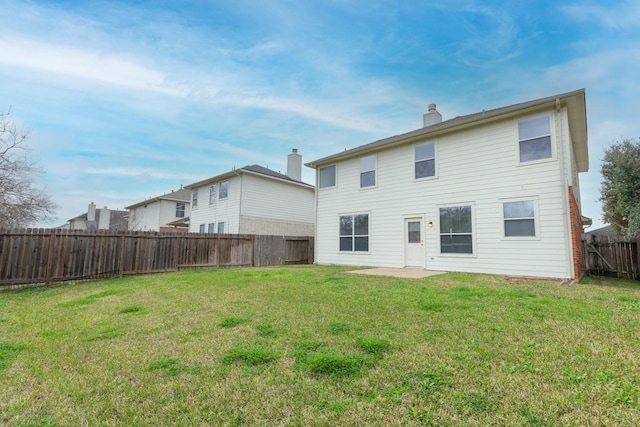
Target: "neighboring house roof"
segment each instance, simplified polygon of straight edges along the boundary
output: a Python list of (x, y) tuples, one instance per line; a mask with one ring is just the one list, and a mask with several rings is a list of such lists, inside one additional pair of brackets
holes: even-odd
[(189, 190), (207, 185), (211, 183), (245, 173), (252, 174), (288, 182), (292, 184), (301, 185), (313, 189), (314, 186), (299, 180), (293, 179), (286, 175), (258, 165), (248, 165), (241, 168), (233, 170), (223, 174), (219, 175), (185, 186), (184, 188)]
[(588, 156), (585, 90), (581, 89), (575, 91), (512, 105), (495, 109), (483, 111), (458, 117), (402, 134), (386, 138), (304, 164), (312, 168), (316, 168), (321, 165), (385, 148), (406, 143), (427, 137), (435, 137), (442, 134), (459, 131), (464, 129), (532, 111), (539, 110), (543, 108), (568, 106), (569, 126), (573, 142), (574, 154), (576, 160), (578, 172), (588, 172)]
[[(126, 227), (129, 211), (111, 210), (109, 209), (109, 230), (116, 230), (123, 227), (127, 228)], [(95, 214), (95, 221), (88, 221), (88, 213), (85, 213), (76, 217), (69, 219), (68, 222), (79, 220), (86, 221), (87, 230), (97, 230), (100, 222), (100, 218), (102, 211), (101, 209), (96, 209)]]
[(614, 237), (617, 235), (611, 230), (610, 226), (605, 226), (600, 228), (586, 232), (585, 234), (589, 235), (598, 236), (609, 236)]
[(190, 217), (183, 217), (185, 218), (180, 218), (166, 224), (167, 226), (184, 227), (188, 227), (190, 222)]
[(191, 195), (191, 191), (185, 188), (181, 188), (180, 190), (171, 192), (166, 194), (142, 201), (125, 207), (125, 209), (129, 209), (144, 205), (158, 201), (165, 200), (179, 202), (190, 202)]

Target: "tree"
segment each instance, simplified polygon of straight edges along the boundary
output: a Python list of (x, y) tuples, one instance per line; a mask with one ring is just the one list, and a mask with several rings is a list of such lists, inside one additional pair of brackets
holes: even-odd
[(610, 224), (612, 231), (621, 236), (633, 236), (640, 232), (640, 140), (634, 140), (626, 139), (621, 142), (616, 143), (606, 150), (601, 166), (602, 181), (600, 190), (601, 194), (600, 200), (603, 204), (603, 220)]
[(9, 119), (9, 112), (0, 116), (0, 228), (24, 227), (42, 221), (50, 220), (56, 207), (46, 192), (34, 186), (34, 179), (43, 172), (33, 160), (29, 159), (28, 150), (25, 146), (29, 133), (27, 128), (19, 128), (14, 121)]

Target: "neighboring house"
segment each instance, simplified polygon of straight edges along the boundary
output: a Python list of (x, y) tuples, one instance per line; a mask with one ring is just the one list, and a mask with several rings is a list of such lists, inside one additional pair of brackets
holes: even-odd
[(188, 231), (188, 218), (190, 214), (190, 203), (191, 191), (187, 189), (181, 188), (180, 190), (172, 192), (140, 202), (134, 204), (126, 207), (129, 211), (129, 230), (142, 231)]
[(302, 160), (296, 149), (288, 157), (287, 176), (258, 165), (247, 166), (186, 186), (192, 193), (189, 232), (218, 233), (305, 236), (313, 235), (315, 228), (315, 187), (301, 181)]
[(615, 238), (618, 236), (611, 230), (610, 226), (605, 226), (600, 228), (593, 230), (585, 232), (586, 235), (593, 236), (605, 236), (613, 238)]
[(91, 202), (88, 207), (88, 212), (68, 220), (68, 222), (59, 228), (79, 230), (105, 230), (118, 231), (127, 230), (127, 220), (128, 212), (123, 210), (112, 210), (105, 207), (101, 209), (97, 209), (95, 204)]
[(588, 171), (588, 156), (585, 90), (571, 92), (443, 121), (432, 103), (420, 129), (381, 140), (317, 160), (306, 165), (316, 169), (317, 203), (315, 258), (317, 263), (389, 267), (412, 267), (436, 270), (577, 279), (583, 274), (582, 248), (580, 242), (584, 219), (581, 215), (578, 173)]

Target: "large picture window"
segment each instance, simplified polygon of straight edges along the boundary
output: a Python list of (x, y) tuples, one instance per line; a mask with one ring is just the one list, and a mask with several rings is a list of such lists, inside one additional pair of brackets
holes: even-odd
[(466, 206), (459, 206), (440, 208), (440, 245), (441, 253), (446, 254), (473, 254), (472, 215), (472, 207), (468, 205)]
[(376, 156), (372, 155), (360, 159), (360, 188), (375, 186), (376, 182)]
[(336, 165), (333, 165), (325, 167), (319, 169), (319, 188), (335, 187), (336, 183)]
[(519, 148), (520, 162), (526, 162), (551, 158), (552, 156), (550, 121), (550, 115), (543, 115), (521, 120), (518, 122), (519, 144)]
[(369, 218), (368, 214), (361, 214), (359, 215), (352, 215), (340, 216), (340, 251), (359, 252), (367, 252), (369, 249)]
[(507, 202), (503, 203), (504, 231), (505, 237), (536, 237), (535, 216), (535, 206), (533, 200), (528, 200), (524, 201)]
[(435, 142), (431, 141), (423, 144), (416, 145), (414, 149), (415, 169), (415, 179), (435, 176)]

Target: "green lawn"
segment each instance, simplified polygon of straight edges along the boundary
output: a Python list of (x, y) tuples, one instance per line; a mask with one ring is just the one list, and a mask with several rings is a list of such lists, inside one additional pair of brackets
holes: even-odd
[(640, 425), (640, 282), (588, 278), (570, 288), (555, 281), (533, 281), (472, 274), (447, 274), (418, 280), (356, 275), (341, 267), (297, 266), (293, 267), (192, 271), (68, 284), (47, 288), (0, 292), (0, 424), (14, 426), (131, 425), (217, 425), (384, 426), (388, 425), (503, 426), (635, 426)]

